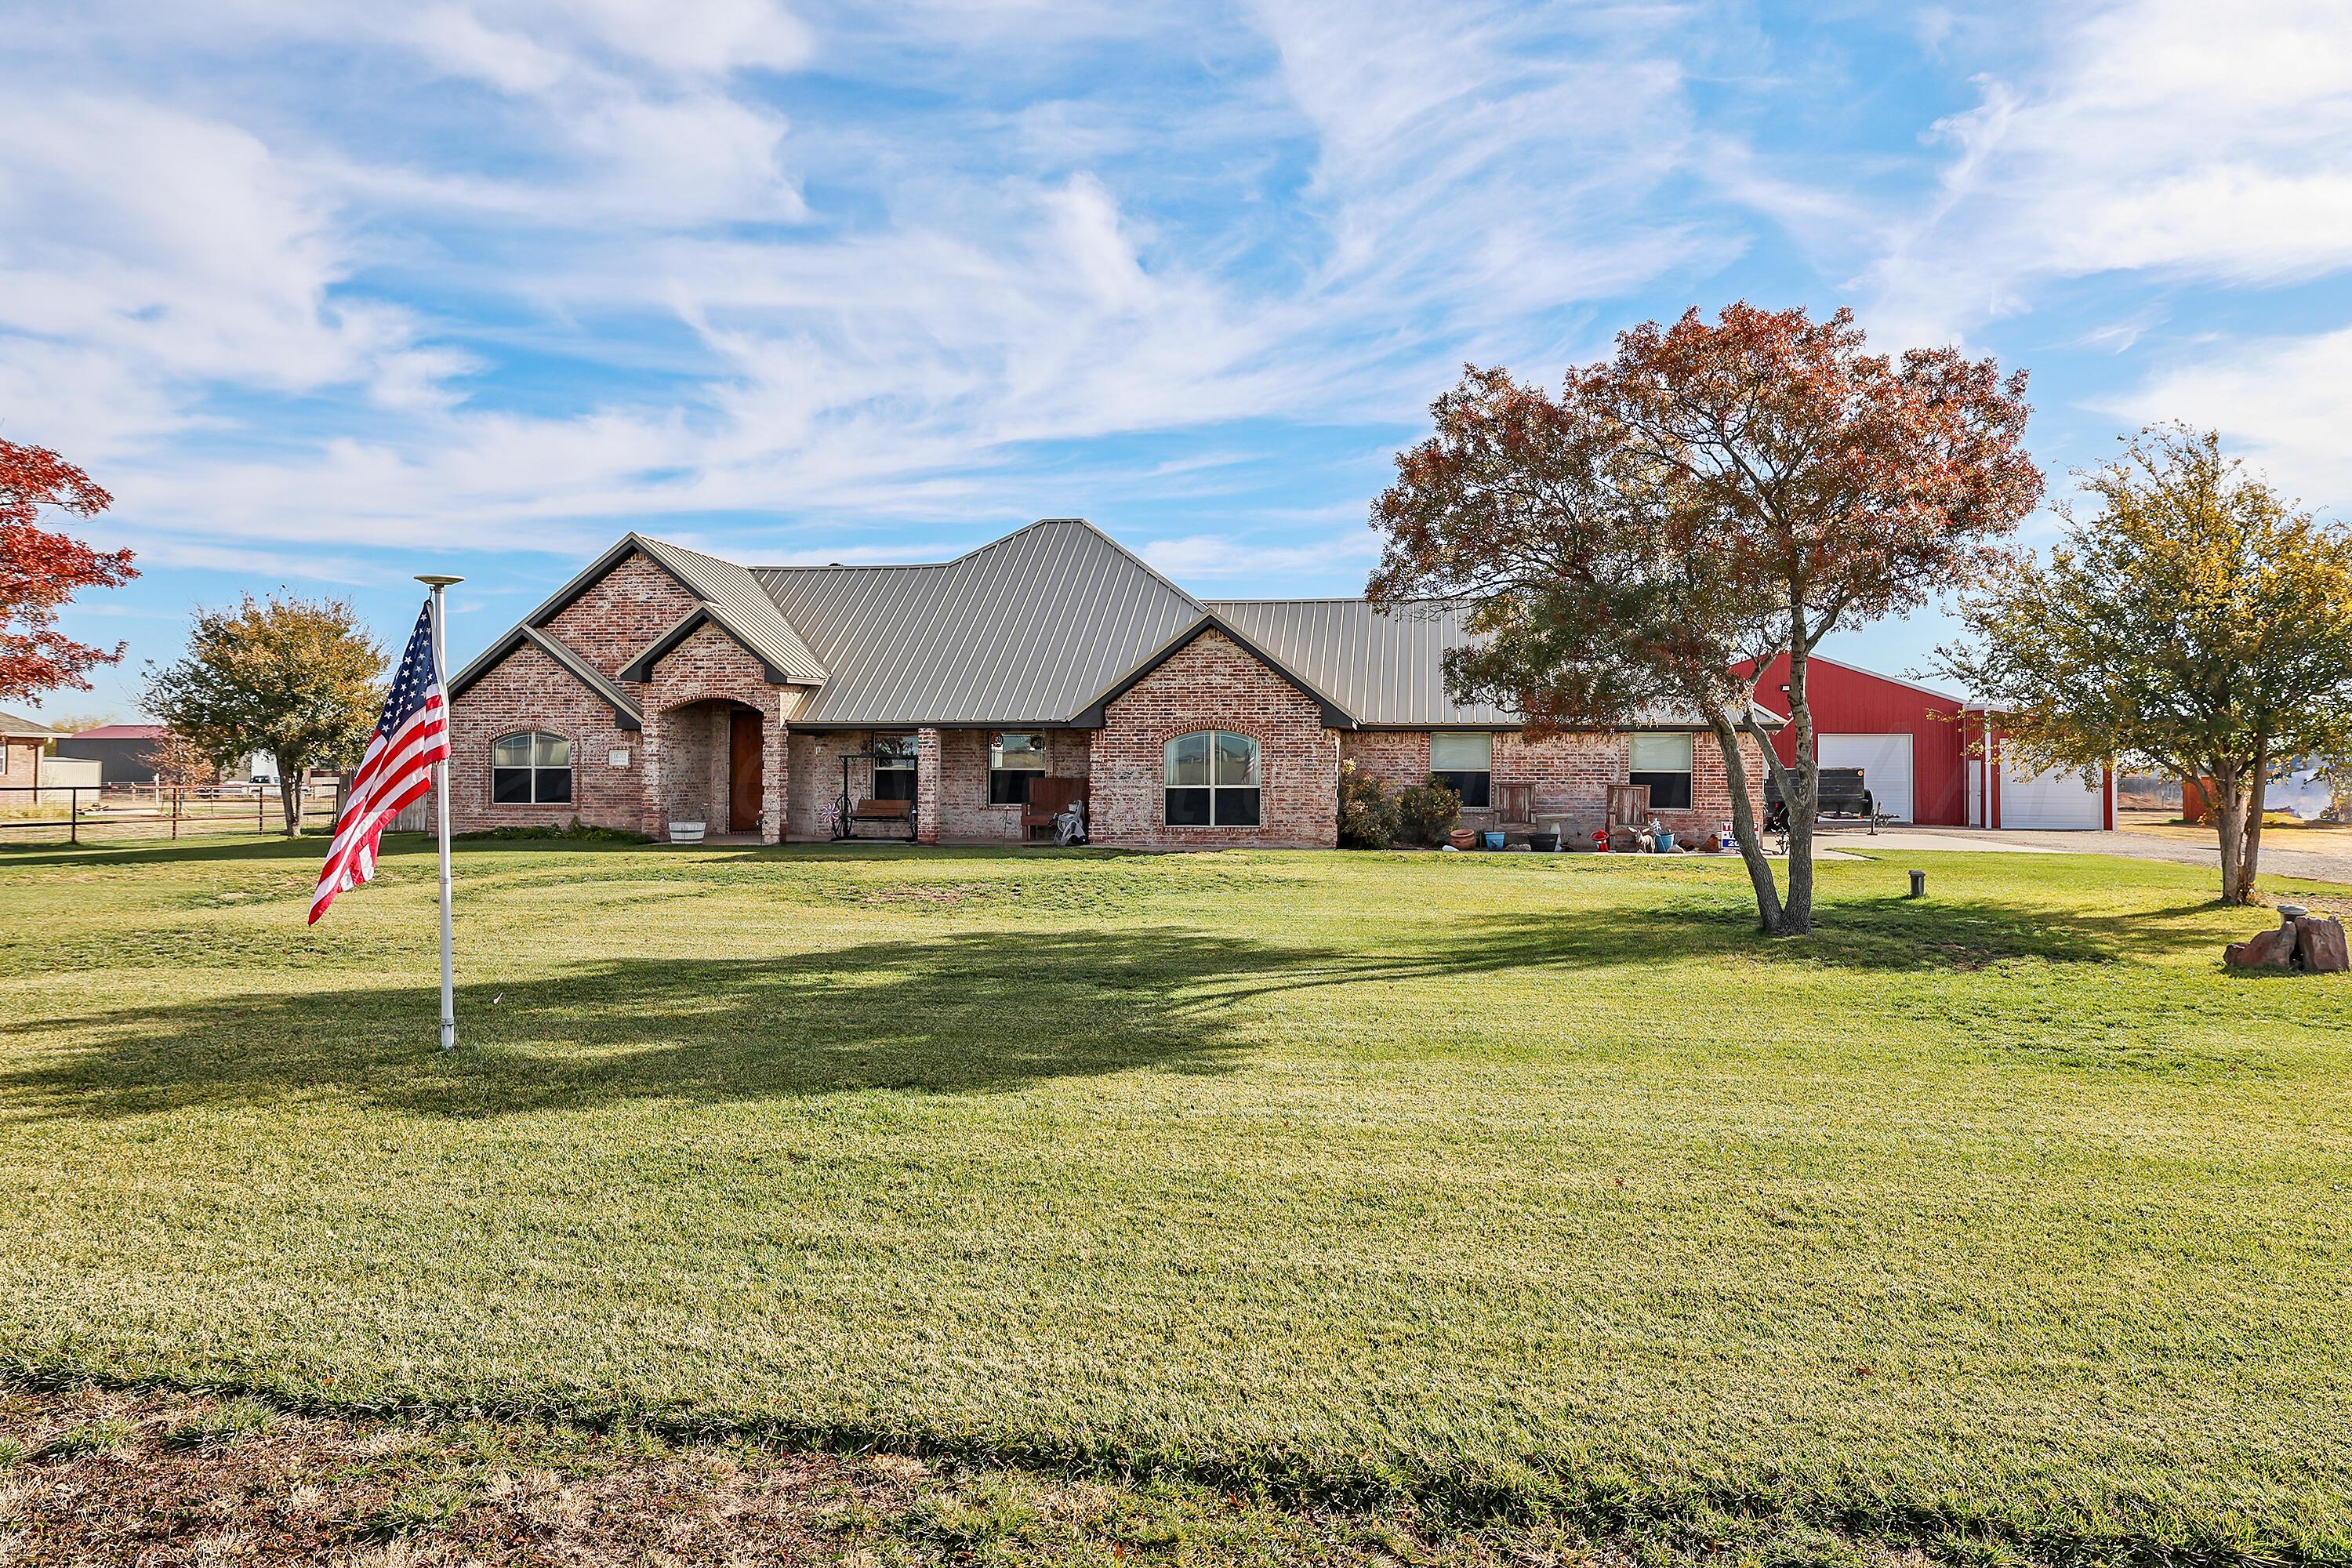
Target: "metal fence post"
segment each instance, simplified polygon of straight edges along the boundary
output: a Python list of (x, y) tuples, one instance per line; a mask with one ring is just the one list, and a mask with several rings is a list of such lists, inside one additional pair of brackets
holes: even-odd
[(79, 847), (79, 797), (81, 786), (69, 786), (69, 844)]

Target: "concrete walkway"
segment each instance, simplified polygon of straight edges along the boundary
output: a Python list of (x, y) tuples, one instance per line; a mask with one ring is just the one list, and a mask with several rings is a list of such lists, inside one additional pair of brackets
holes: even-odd
[[(2219, 871), (2219, 845), (2126, 831), (2027, 831), (1937, 827), (1882, 828), (1874, 837), (1859, 828), (1840, 827), (1817, 838), (1817, 846), (1868, 853), (1907, 849), (2108, 855), (2197, 866)], [(2275, 837), (2266, 837), (2261, 857), (2263, 873), (2352, 885), (2352, 847), (2313, 850), (2281, 847)]]

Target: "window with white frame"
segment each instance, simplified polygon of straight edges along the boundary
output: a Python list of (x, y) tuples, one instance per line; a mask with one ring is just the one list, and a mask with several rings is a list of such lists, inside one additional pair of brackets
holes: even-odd
[(1047, 767), (1046, 736), (1041, 732), (998, 732), (991, 742), (988, 804), (998, 805), (1020, 805), (1027, 803), (1027, 789), (1031, 780), (1044, 775)]
[(1630, 736), (1630, 782), (1650, 786), (1650, 805), (1654, 809), (1688, 809), (1692, 804), (1693, 734), (1685, 733), (1639, 733)]
[(573, 800), (571, 742), (553, 733), (532, 731), (509, 734), (493, 741), (491, 751), (491, 800), (495, 805), (566, 804)]
[(1465, 809), (1486, 809), (1491, 805), (1492, 734), (1488, 732), (1454, 733), (1442, 732), (1431, 736), (1431, 769), (1433, 774), (1456, 792)]
[(885, 800), (912, 800), (916, 798), (917, 763), (917, 742), (912, 735), (877, 736), (871, 746), (876, 755), (873, 784), (874, 798)]
[(1168, 826), (1257, 826), (1261, 819), (1261, 761), (1259, 742), (1247, 736), (1223, 731), (1203, 731), (1175, 737), (1165, 743), (1164, 819)]

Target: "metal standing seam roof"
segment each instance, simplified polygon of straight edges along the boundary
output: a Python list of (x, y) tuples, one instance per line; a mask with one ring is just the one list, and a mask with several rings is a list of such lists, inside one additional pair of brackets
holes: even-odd
[[(1472, 642), (1461, 605), (1427, 600), (1382, 613), (1364, 599), (1196, 600), (1084, 519), (1046, 519), (946, 563), (901, 565), (751, 568), (632, 532), (579, 574), (450, 683), (456, 695), (526, 639), (548, 652), (629, 719), (636, 705), (590, 663), (541, 628), (632, 551), (642, 551), (690, 591), (707, 615), (791, 683), (814, 688), (794, 725), (987, 727), (1070, 724), (1156, 657), (1205, 625), (1223, 623), (1324, 702), (1329, 721), (1377, 727), (1516, 728), (1520, 716), (1498, 706), (1454, 702), (1444, 685), (1443, 654)], [(1624, 728), (1704, 726), (1696, 712), (1656, 709)]]
[[(1208, 600), (1207, 608), (1352, 714), (1359, 725), (1376, 727), (1515, 727), (1522, 721), (1517, 712), (1498, 706), (1456, 702), (1446, 688), (1444, 654), (1475, 642), (1465, 624), (1468, 609), (1455, 601), (1430, 600), (1404, 603), (1385, 611), (1363, 599)], [(1694, 728), (1707, 722), (1696, 710), (1659, 707), (1633, 715), (1622, 728)]]
[(65, 737), (69, 733), (14, 713), (0, 710), (0, 734), (17, 739), (47, 739)]
[(645, 536), (633, 536), (647, 554), (685, 584), (714, 614), (715, 619), (793, 684), (824, 685), (831, 674), (748, 567)]
[(793, 722), (800, 724), (988, 726), (1064, 723), (1178, 636), (1205, 618), (1203, 605), (1084, 520), (1045, 520), (948, 563), (924, 565), (753, 569), (752, 574), (830, 670), (830, 678)]
[(1420, 601), (1381, 615), (1369, 601), (1334, 599), (1209, 601), (1207, 608), (1330, 697), (1363, 725), (1516, 725), (1518, 718), (1499, 707), (1457, 703), (1446, 690), (1442, 659), (1446, 649), (1470, 644), (1461, 607), (1444, 601)]

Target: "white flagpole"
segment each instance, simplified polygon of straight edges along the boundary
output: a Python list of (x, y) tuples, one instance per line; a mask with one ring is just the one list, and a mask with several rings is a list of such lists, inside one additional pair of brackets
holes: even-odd
[[(434, 763), (438, 841), (441, 987), (440, 1050), (453, 1049), (456, 1043), (454, 993), (450, 809), (447, 786), (448, 765), (446, 760)], [(445, 588), (464, 579), (445, 574), (421, 574), (416, 578), (430, 588), (432, 658), (436, 689), (443, 693), (445, 737), (449, 718), (446, 710), (445, 642)]]

